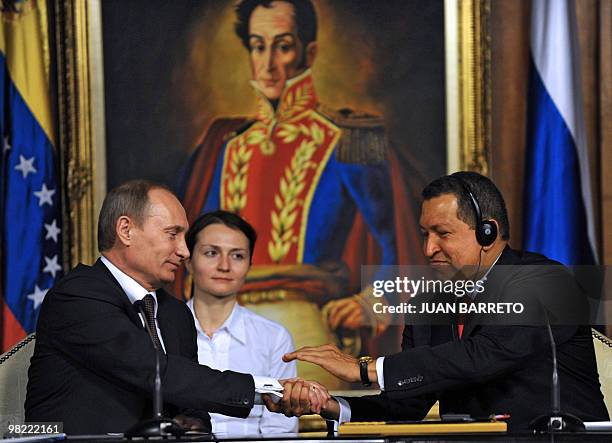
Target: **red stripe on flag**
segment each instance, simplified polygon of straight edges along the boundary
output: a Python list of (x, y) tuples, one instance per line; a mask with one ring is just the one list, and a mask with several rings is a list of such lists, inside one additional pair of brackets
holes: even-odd
[(26, 337), (26, 333), (9, 308), (6, 304), (3, 304), (2, 309), (2, 352), (5, 352), (22, 339)]

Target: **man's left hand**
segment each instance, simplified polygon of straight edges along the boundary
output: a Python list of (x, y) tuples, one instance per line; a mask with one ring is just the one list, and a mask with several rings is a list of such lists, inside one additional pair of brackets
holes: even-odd
[(363, 313), (363, 309), (355, 297), (348, 297), (342, 299), (330, 301), (324, 306), (324, 312), (327, 312), (327, 320), (331, 330), (335, 330), (340, 327), (351, 330), (355, 330), (364, 325)]
[(329, 344), (316, 347), (304, 347), (283, 356), (283, 361), (288, 362), (295, 360), (306, 361), (318, 365), (340, 379), (349, 382), (360, 382), (360, 373), (358, 360), (351, 355), (343, 353), (336, 346)]
[(181, 427), (188, 431), (207, 431), (209, 426), (206, 426), (204, 421), (200, 418), (181, 414), (174, 418)]

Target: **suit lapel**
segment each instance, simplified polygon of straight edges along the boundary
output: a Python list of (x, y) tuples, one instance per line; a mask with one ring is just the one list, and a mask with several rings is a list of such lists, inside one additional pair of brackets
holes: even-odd
[[(499, 266), (502, 266), (515, 264), (520, 261), (512, 249), (508, 246), (506, 246), (497, 262), (493, 267), (490, 272), (485, 283), (485, 291), (476, 297), (475, 302), (494, 302), (499, 301), (495, 298), (499, 292), (503, 277), (505, 273), (501, 272)], [(463, 331), (462, 338), (467, 338), (474, 330), (479, 323), (478, 318), (479, 318), (478, 314), (470, 314), (465, 317), (465, 323)]]
[(110, 271), (99, 258), (91, 268), (102, 278), (107, 279), (113, 282), (113, 286), (117, 290), (113, 291), (113, 295), (121, 304), (125, 309), (128, 316), (133, 323), (144, 328), (140, 319), (133, 306), (130, 302), (128, 297), (117, 280), (114, 277)]

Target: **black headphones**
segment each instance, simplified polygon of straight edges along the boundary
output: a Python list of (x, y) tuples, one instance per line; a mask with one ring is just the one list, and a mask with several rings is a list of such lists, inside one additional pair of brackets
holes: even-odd
[(482, 247), (491, 246), (497, 237), (497, 226), (493, 220), (483, 220), (480, 206), (476, 198), (469, 188), (464, 180), (456, 176), (455, 176), (459, 181), (469, 197), (476, 216), (476, 226), (475, 233), (477, 241)]

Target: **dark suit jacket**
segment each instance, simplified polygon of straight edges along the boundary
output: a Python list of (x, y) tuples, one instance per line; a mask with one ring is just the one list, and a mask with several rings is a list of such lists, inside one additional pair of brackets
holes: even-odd
[[(456, 325), (433, 325), (406, 326), (403, 335), (402, 352), (384, 358), (384, 373), (385, 392), (380, 395), (346, 399), (351, 405), (351, 421), (392, 420), (421, 420), (435, 401), (439, 399), (441, 413), (468, 413), (476, 417), (485, 417), (491, 414), (510, 413), (511, 417), (508, 422), (510, 431), (526, 430), (530, 420), (539, 415), (551, 412), (551, 389), (552, 369), (551, 346), (547, 326), (514, 326), (479, 323), (477, 318), (467, 318), (461, 340), (458, 335)], [(600, 389), (590, 328), (585, 326), (552, 326), (556, 344), (561, 393), (561, 409), (587, 420), (609, 420)], [(553, 280), (560, 290), (572, 288), (575, 284), (569, 274), (564, 277), (558, 272), (565, 272), (562, 267), (538, 254), (522, 253), (506, 248), (488, 276), (484, 295), (478, 295), (476, 300), (490, 298), (493, 291), (497, 301), (523, 301), (529, 304), (541, 291), (546, 292)], [(552, 274), (541, 271), (552, 266)], [(518, 265), (511, 268), (503, 265)]]
[[(25, 410), (26, 421), (60, 421), (64, 423), (64, 431), (71, 434), (92, 434), (125, 431), (141, 419), (151, 417), (151, 394), (154, 381), (155, 355), (151, 340), (123, 290), (103, 263), (99, 260), (91, 267), (80, 264), (49, 291), (42, 305), (38, 322), (36, 344), (30, 367)], [(162, 290), (157, 290), (158, 321), (167, 354), (162, 355), (161, 368), (165, 413), (173, 416), (178, 411), (198, 416), (197, 410), (209, 422), (208, 411), (245, 418), (252, 408), (254, 399), (254, 384), (252, 376), (229, 371), (219, 371), (197, 364), (197, 343), (193, 318), (187, 306)]]

